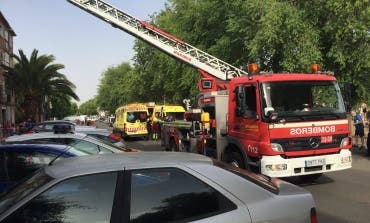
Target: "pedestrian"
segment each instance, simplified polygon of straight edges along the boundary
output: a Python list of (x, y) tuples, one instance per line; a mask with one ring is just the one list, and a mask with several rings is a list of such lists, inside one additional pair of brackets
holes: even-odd
[(32, 127), (32, 122), (30, 117), (29, 120), (28, 118), (26, 122), (25, 123), (25, 127), (24, 125), (25, 129), (25, 132), (28, 133), (31, 131)]
[(14, 123), (12, 123), (11, 126), (10, 132), (10, 136), (12, 136), (16, 134), (17, 134), (17, 132), (16, 127)]
[(10, 122), (8, 119), (5, 126), (5, 135), (4, 136), (5, 138), (10, 136), (11, 126)]
[(366, 112), (366, 124), (368, 128), (367, 143), (367, 154), (366, 154), (369, 158), (370, 156), (370, 120), (369, 122), (370, 118), (370, 110), (369, 108)]
[[(364, 124), (360, 114), (357, 114), (355, 110), (351, 111), (351, 116), (353, 117), (353, 121), (355, 128), (354, 145), (354, 147), (356, 147), (360, 149), (365, 149), (364, 142)], [(358, 139), (359, 137), (361, 141), (361, 145), (358, 144)]]
[(159, 114), (163, 114), (162, 112), (160, 113), (156, 112), (155, 115), (155, 120), (153, 120), (153, 140), (155, 136), (155, 140), (161, 139), (161, 127), (162, 119), (163, 117)]
[(360, 114), (364, 123), (368, 122), (367, 121), (367, 116), (366, 118), (367, 114), (367, 105), (366, 103), (362, 103), (361, 106), (360, 110)]

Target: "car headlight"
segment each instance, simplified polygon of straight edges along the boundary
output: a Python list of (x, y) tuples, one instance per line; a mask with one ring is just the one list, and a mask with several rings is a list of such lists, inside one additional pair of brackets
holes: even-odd
[(284, 152), (283, 148), (280, 144), (276, 143), (271, 143), (271, 147), (273, 151), (278, 152)]

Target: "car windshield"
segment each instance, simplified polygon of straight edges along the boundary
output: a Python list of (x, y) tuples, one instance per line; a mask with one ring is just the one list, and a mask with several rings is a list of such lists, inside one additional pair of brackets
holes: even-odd
[(345, 108), (338, 84), (334, 81), (293, 81), (291, 82), (274, 82), (262, 83), (262, 89), (263, 105), (262, 109), (264, 114), (264, 119), (269, 116), (269, 111), (274, 112), (280, 120), (288, 121), (307, 120), (336, 119), (345, 117)]
[(89, 141), (98, 141), (102, 144), (104, 144), (106, 148), (109, 148), (110, 153), (116, 153), (123, 152), (127, 152), (127, 150), (121, 147), (117, 146), (113, 144), (100, 139), (98, 139), (94, 137), (88, 135), (85, 137), (91, 140)]
[(91, 155), (85, 151), (79, 150), (73, 147), (74, 146), (69, 146), (66, 150), (66, 152), (70, 153), (76, 156), (78, 156)]
[(184, 112), (166, 112), (166, 115), (167, 117), (171, 117), (171, 121), (180, 120), (184, 120)]
[(145, 111), (134, 111), (132, 112), (128, 112), (127, 115), (127, 122), (134, 123), (138, 121), (141, 122), (146, 122), (147, 120), (147, 112)]
[(116, 143), (120, 141), (115, 139), (108, 137), (110, 136), (101, 135), (103, 134), (98, 134), (88, 133), (88, 135), (99, 140), (106, 141), (113, 144), (114, 143)]
[(38, 171), (30, 178), (23, 183), (13, 189), (0, 198), (0, 214), (4, 213), (7, 210), (13, 205), (42, 186), (54, 179), (47, 175), (46, 175), (43, 169), (41, 169)]
[(278, 194), (279, 190), (279, 189), (274, 183), (274, 178), (269, 177), (265, 175), (253, 173), (244, 169), (238, 168), (226, 163), (215, 160), (212, 161), (214, 165), (233, 173), (249, 181), (254, 183), (259, 186), (275, 194)]

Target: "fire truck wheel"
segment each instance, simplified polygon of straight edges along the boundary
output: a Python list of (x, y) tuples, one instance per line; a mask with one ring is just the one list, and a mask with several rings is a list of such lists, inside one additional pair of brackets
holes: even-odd
[(244, 168), (245, 166), (241, 155), (239, 154), (241, 153), (235, 152), (231, 152), (228, 157), (228, 158), (227, 162), (232, 165), (240, 168)]

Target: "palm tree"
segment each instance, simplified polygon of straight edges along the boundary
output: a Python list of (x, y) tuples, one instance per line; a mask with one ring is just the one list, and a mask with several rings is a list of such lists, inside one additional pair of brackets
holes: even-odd
[(38, 56), (38, 50), (34, 49), (29, 59), (27, 57), (22, 50), (19, 50), (19, 56), (13, 55), (16, 62), (12, 71), (13, 75), (12, 78), (13, 84), (12, 84), (16, 93), (17, 103), (23, 112), (26, 118), (31, 118), (38, 122), (42, 119), (41, 114), (42, 116), (46, 105), (54, 98), (64, 101), (69, 102), (72, 98), (78, 101), (79, 99), (74, 91), (75, 85), (67, 79), (64, 74), (59, 73), (59, 70), (64, 68), (64, 65), (60, 64), (51, 64), (56, 58), (52, 55), (42, 55)]

